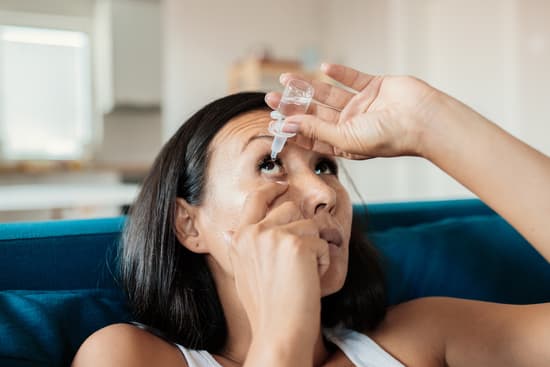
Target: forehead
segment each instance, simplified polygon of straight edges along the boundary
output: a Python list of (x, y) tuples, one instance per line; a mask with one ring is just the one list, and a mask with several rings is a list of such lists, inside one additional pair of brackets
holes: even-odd
[(260, 135), (265, 135), (269, 134), (267, 129), (270, 121), (270, 110), (267, 109), (263, 110), (256, 110), (244, 113), (235, 117), (226, 123), (226, 125), (217, 133), (212, 142), (212, 147), (217, 149), (220, 147), (230, 147), (240, 149), (250, 137)]

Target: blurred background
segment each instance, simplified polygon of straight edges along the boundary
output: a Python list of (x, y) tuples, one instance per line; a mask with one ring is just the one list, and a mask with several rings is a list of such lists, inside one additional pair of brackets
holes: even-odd
[[(107, 216), (124, 212), (137, 194), (140, 183), (161, 146), (188, 116), (211, 100), (235, 91), (282, 89), (277, 82), (280, 72), (295, 71), (316, 75), (320, 61), (341, 63), (375, 74), (413, 74), (469, 104), (507, 130), (546, 154), (550, 154), (550, 0), (301, 0), (258, 1), (251, 0), (0, 0), (0, 221), (14, 221)], [(470, 192), (430, 164), (416, 157), (344, 163), (365, 202), (406, 201), (472, 197)], [(352, 183), (343, 175), (342, 179), (349, 188)], [(351, 190), (354, 201), (359, 196)]]

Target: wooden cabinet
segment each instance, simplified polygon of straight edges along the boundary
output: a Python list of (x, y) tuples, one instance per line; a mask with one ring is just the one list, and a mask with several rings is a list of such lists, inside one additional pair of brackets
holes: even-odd
[(308, 72), (303, 69), (300, 62), (291, 60), (262, 59), (254, 58), (250, 58), (235, 64), (230, 68), (228, 75), (228, 89), (229, 93), (235, 93), (241, 91), (262, 91), (281, 90), (282, 86), (279, 82), (279, 75), (286, 72), (291, 72), (309, 76), (316, 77), (317, 72)]

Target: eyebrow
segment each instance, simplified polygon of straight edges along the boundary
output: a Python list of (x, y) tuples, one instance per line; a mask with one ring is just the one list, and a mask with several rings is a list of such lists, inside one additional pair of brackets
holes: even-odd
[(267, 139), (265, 138), (272, 140), (274, 136), (270, 135), (256, 135), (251, 137), (246, 141), (241, 150), (241, 153), (245, 150), (252, 141), (259, 139)]

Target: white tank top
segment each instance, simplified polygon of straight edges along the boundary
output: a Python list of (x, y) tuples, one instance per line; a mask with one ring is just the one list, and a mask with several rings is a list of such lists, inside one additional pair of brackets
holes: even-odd
[[(324, 329), (324, 333), (327, 339), (339, 347), (351, 362), (357, 367), (404, 367), (404, 365), (397, 360), (367, 336), (361, 333), (347, 329), (338, 327), (333, 329)], [(176, 345), (182, 353), (187, 361), (188, 367), (222, 367), (213, 357), (210, 353), (204, 350), (195, 350), (189, 349), (177, 344)]]

